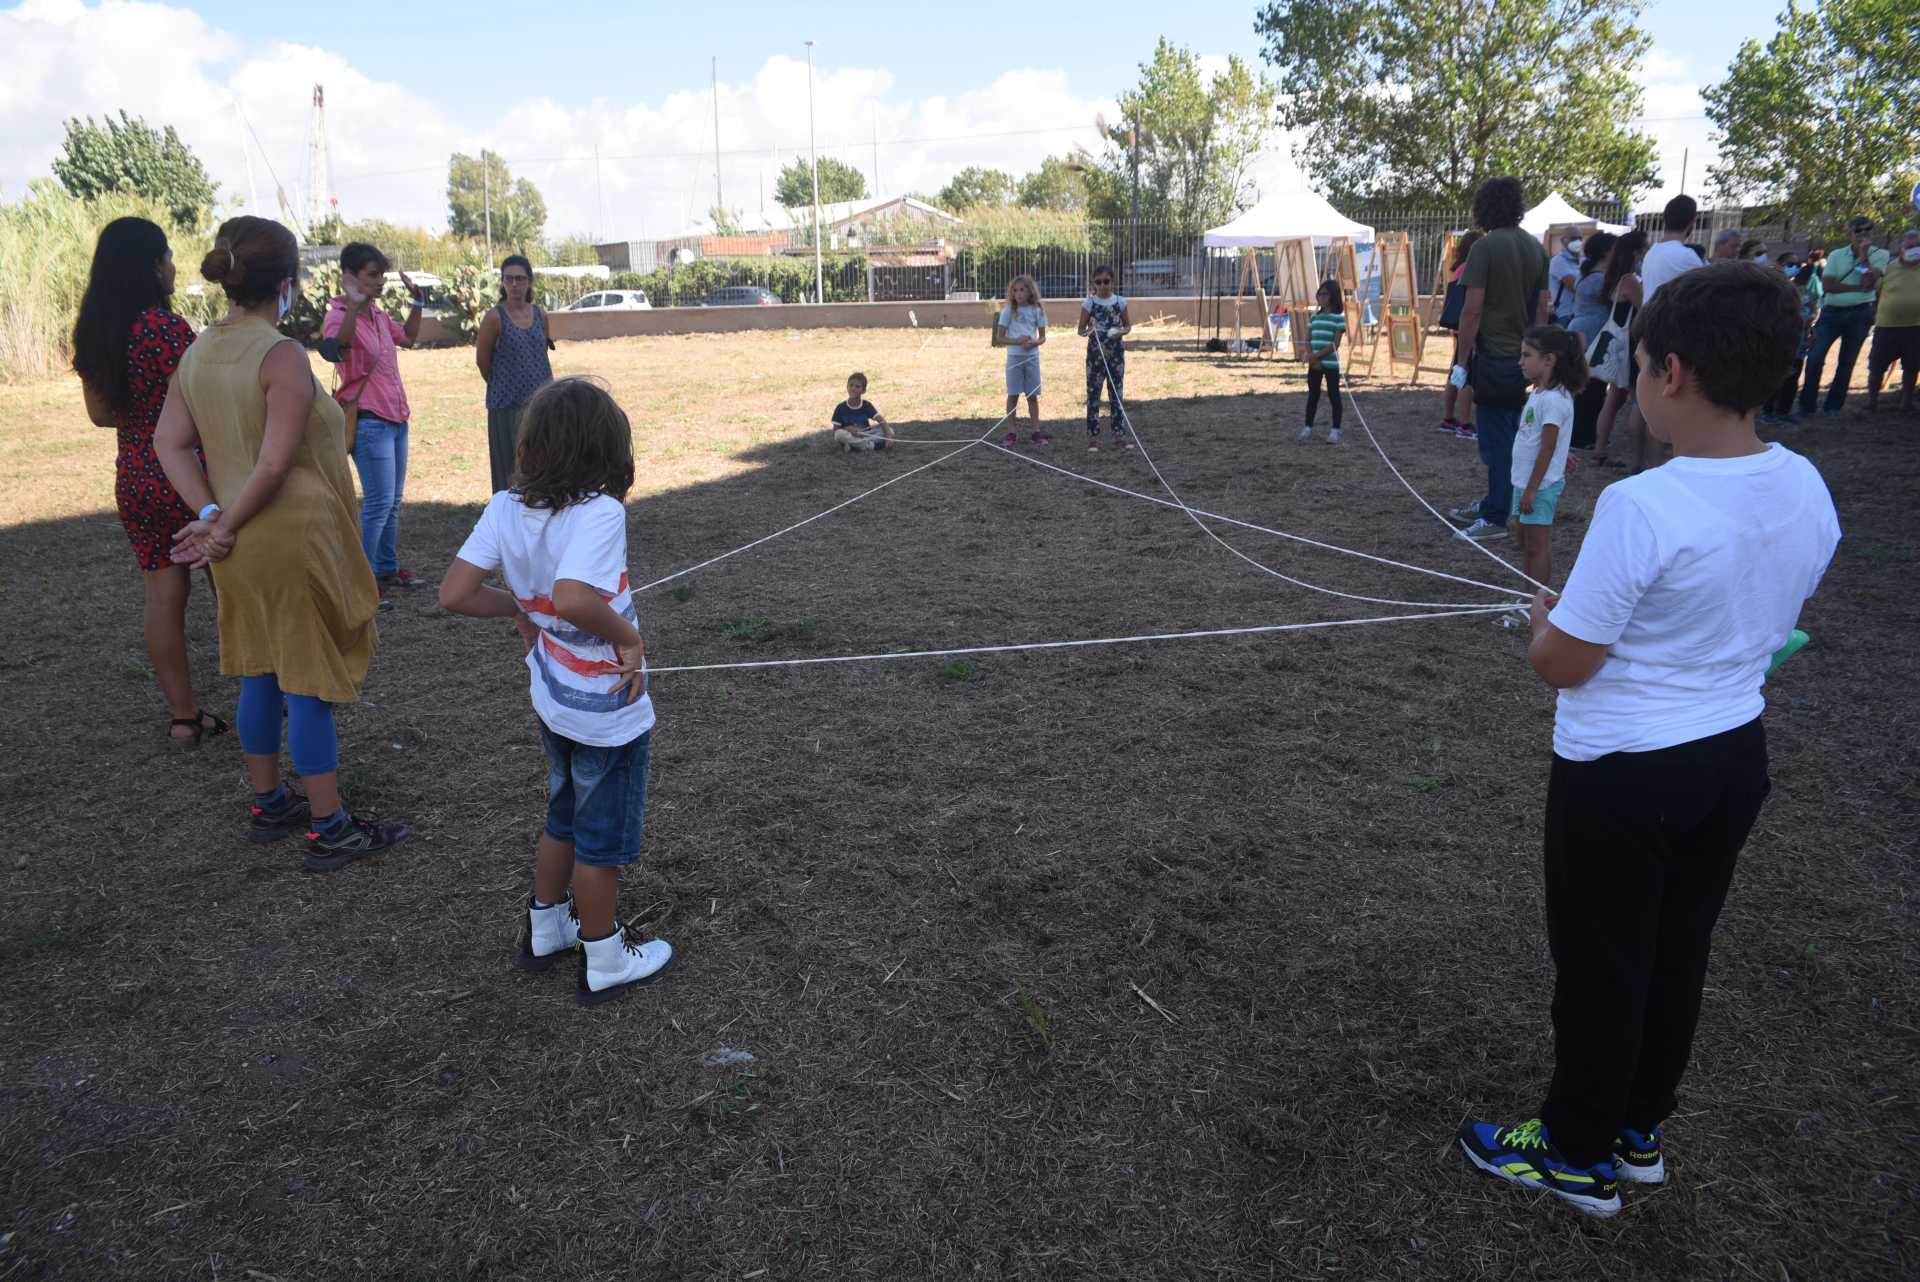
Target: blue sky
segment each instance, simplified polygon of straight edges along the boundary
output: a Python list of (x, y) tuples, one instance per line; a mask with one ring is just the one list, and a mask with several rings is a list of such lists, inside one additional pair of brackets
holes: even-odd
[[(1216, 62), (1233, 53), (1258, 62), (1254, 4), (1172, 5), (1129, 0), (1077, 5), (985, 6), (728, 4), (722, 9), (584, 0), (546, 7), (481, 0), (297, 5), (207, 0), (0, 0), (0, 45), (9, 51), (9, 76), (0, 80), (0, 197), (45, 174), (66, 117), (124, 109), (179, 128), (234, 202), (273, 215), (276, 177), (296, 207), (304, 207), (310, 85), (327, 85), (332, 187), (342, 214), (432, 225), (443, 222), (446, 155), (488, 146), (547, 195), (550, 231), (626, 237), (680, 232), (714, 203), (713, 116), (708, 59), (718, 56), (725, 203), (750, 213), (768, 198), (773, 173), (806, 144), (805, 39), (816, 38), (816, 108), (821, 149), (861, 168), (881, 191), (933, 190), (969, 162), (1020, 172), (1076, 143), (1097, 147), (1092, 117), (1133, 81), (1161, 33)], [(1771, 31), (1771, 8), (1650, 0), (1644, 18), (1655, 43), (1643, 69), (1645, 127), (1660, 140), (1663, 174), (1654, 202), (1676, 188), (1686, 152), (1690, 190), (1699, 191), (1711, 146), (1697, 91), (1720, 76), (1741, 39)], [(1306, 186), (1280, 141), (1254, 174), (1262, 196)]]

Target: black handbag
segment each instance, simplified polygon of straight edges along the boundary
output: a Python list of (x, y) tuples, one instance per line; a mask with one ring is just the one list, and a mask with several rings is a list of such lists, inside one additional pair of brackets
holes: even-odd
[(1521, 368), (1518, 357), (1494, 358), (1476, 352), (1471, 358), (1469, 381), (1473, 388), (1475, 406), (1499, 409), (1518, 409), (1525, 405), (1528, 395), (1528, 382)]
[(1465, 288), (1457, 279), (1448, 285), (1437, 324), (1445, 329), (1457, 331), (1464, 306)]

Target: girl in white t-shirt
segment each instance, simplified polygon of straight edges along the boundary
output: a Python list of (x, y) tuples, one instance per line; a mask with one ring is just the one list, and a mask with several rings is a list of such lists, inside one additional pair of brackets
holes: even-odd
[(1578, 337), (1556, 324), (1531, 328), (1524, 335), (1520, 360), (1521, 370), (1534, 388), (1523, 410), (1513, 448), (1511, 479), (1514, 493), (1511, 521), (1517, 531), (1526, 575), (1541, 583), (1551, 583), (1551, 528), (1558, 499), (1563, 492), (1574, 413), (1574, 399), (1588, 382), (1588, 366)]
[(1040, 395), (1042, 388), (1039, 348), (1046, 343), (1047, 318), (1037, 287), (1031, 275), (1019, 274), (1010, 281), (1005, 305), (997, 316), (993, 345), (1007, 348), (1006, 371), (1006, 406), (1009, 428), (1001, 443), (1012, 447), (1018, 440), (1013, 424), (1021, 396), (1026, 396), (1031, 422), (1030, 441), (1037, 446), (1051, 444), (1051, 437), (1040, 428)]

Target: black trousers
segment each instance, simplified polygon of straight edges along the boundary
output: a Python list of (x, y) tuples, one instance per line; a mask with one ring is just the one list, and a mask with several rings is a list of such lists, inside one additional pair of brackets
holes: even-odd
[(1340, 388), (1340, 371), (1336, 369), (1324, 369), (1317, 360), (1308, 366), (1307, 377), (1308, 392), (1304, 423), (1308, 426), (1315, 424), (1323, 380), (1325, 384), (1330, 404), (1332, 427), (1337, 430), (1342, 426), (1343, 409)]
[(1574, 419), (1569, 440), (1570, 449), (1591, 449), (1597, 439), (1597, 420), (1604, 407), (1609, 385), (1596, 379), (1590, 380), (1575, 401)]
[(1549, 936), (1556, 974), (1552, 1008), (1556, 1067), (1541, 1114), (1553, 1141), (1568, 1160), (1586, 1167), (1604, 1160), (1622, 1126), (1649, 1132), (1673, 1112), (1698, 1020), (1713, 927), (1723, 906), (1737, 858), (1770, 789), (1764, 729), (1759, 718), (1734, 730), (1652, 752), (1611, 754), (1589, 763), (1554, 757), (1548, 787), (1545, 844), (1545, 889)]

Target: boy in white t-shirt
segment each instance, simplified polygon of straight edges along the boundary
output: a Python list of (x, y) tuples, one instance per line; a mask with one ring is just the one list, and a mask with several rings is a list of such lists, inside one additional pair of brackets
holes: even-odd
[[(533, 396), (522, 417), (512, 488), (495, 494), (446, 574), (440, 592), (441, 607), (471, 616), (510, 618), (523, 639), (533, 703), (549, 765), (549, 806), (535, 861), (534, 885), (516, 965), (542, 971), (577, 944), (581, 949), (577, 996), (582, 1005), (602, 1002), (656, 976), (673, 958), (665, 940), (640, 941), (622, 928), (615, 915), (620, 868), (637, 861), (641, 845), (653, 710), (647, 691), (646, 664), (628, 579), (624, 498), (634, 479), (629, 419), (603, 388), (584, 378), (550, 381)], [(508, 591), (484, 585), (487, 573), (502, 575)]]
[(1580, 341), (1557, 324), (1530, 328), (1523, 337), (1520, 360), (1522, 372), (1533, 389), (1522, 411), (1513, 448), (1511, 479), (1513, 494), (1510, 522), (1517, 527), (1525, 573), (1538, 583), (1551, 583), (1551, 529), (1558, 500), (1563, 493), (1574, 411), (1574, 398), (1588, 382), (1588, 369)]
[(1656, 1185), (1666, 1178), (1659, 1125), (1673, 1113), (1698, 1018), (1712, 934), (1740, 851), (1770, 790), (1761, 686), (1832, 557), (1841, 532), (1827, 487), (1810, 462), (1754, 433), (1754, 415), (1790, 368), (1800, 339), (1800, 302), (1780, 274), (1752, 262), (1730, 262), (1687, 273), (1667, 283), (1638, 318), (1638, 401), (1652, 432), (1675, 449), (1668, 465), (1612, 485), (1603, 494), (1562, 596), (1536, 595), (1530, 661), (1559, 692), (1546, 805), (1545, 880), (1548, 933), (1555, 966), (1553, 1080), (1538, 1116), (1515, 1127), (1469, 1121), (1459, 1139), (1473, 1164), (1505, 1180), (1554, 1194), (1599, 1217), (1619, 1211), (1618, 1180)]

